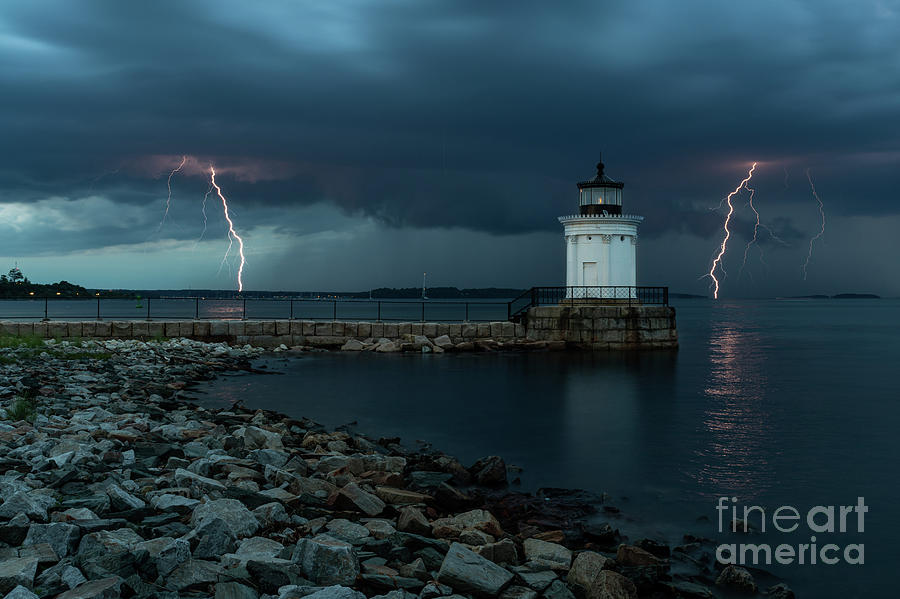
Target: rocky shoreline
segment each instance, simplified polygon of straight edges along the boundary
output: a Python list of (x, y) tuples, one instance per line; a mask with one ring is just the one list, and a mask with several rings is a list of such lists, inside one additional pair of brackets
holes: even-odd
[(358, 599), (387, 596), (391, 599), (483, 598), (518, 599), (604, 599), (725, 597), (737, 593), (786, 599), (794, 594), (781, 583), (762, 591), (746, 569), (715, 565), (712, 541), (687, 536), (674, 548), (650, 539), (626, 540), (614, 527), (620, 512), (601, 498), (579, 491), (543, 489), (531, 494), (508, 490), (506, 463), (493, 455), (466, 467), (451, 456), (428, 449), (410, 450), (397, 439), (373, 439), (343, 430), (329, 431), (311, 421), (238, 406), (209, 411), (186, 400), (190, 385), (232, 370), (254, 371), (251, 363), (263, 350), (177, 339), (160, 342), (104, 340), (78, 343), (43, 341), (0, 347), (0, 595), (10, 599), (41, 597), (80, 599), (116, 597), (169, 598), (173, 597)]

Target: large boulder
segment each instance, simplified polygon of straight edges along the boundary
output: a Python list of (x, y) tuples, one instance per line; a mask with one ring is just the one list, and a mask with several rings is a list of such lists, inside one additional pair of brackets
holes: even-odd
[(492, 597), (497, 596), (503, 588), (507, 586), (514, 576), (511, 572), (478, 555), (460, 543), (452, 543), (442, 563), (436, 580), (451, 587), (456, 591)]
[(567, 576), (567, 583), (569, 587), (578, 597), (585, 598), (589, 598), (593, 597), (592, 590), (596, 585), (596, 580), (604, 569), (609, 566), (612, 561), (600, 554), (592, 551), (583, 551), (577, 555), (572, 564)]
[(351, 544), (339, 540), (323, 533), (311, 539), (300, 539), (292, 555), (292, 561), (300, 566), (301, 572), (305, 576), (318, 585), (353, 585), (360, 571), (358, 559)]
[(379, 497), (360, 488), (356, 483), (351, 482), (341, 488), (335, 501), (335, 505), (340, 508), (363, 512), (369, 516), (378, 516), (384, 509), (386, 504)]
[(255, 426), (250, 426), (237, 429), (234, 433), (235, 437), (244, 439), (244, 448), (249, 450), (256, 449), (273, 449), (280, 450), (284, 448), (280, 434), (275, 432), (266, 430)]
[(505, 462), (500, 456), (489, 456), (480, 459), (473, 464), (469, 471), (476, 483), (483, 486), (492, 487), (499, 487), (507, 485), (507, 471)]
[(20, 513), (24, 513), (25, 515), (33, 520), (46, 521), (48, 517), (47, 509), (56, 504), (56, 499), (49, 494), (37, 491), (19, 491), (6, 498), (0, 506), (0, 519), (11, 519)]

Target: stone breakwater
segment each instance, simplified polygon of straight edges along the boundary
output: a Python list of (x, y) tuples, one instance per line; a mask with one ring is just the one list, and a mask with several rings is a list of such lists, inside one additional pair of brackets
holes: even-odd
[(663, 306), (588, 306), (545, 306), (530, 308), (521, 324), (507, 321), (473, 323), (313, 321), (302, 320), (228, 320), (37, 322), (0, 321), (0, 335), (31, 336), (48, 339), (127, 339), (148, 340), (169, 337), (183, 337), (203, 341), (263, 347), (338, 349), (350, 351), (405, 352), (441, 353), (449, 351), (544, 350), (581, 349), (596, 350), (675, 349), (678, 345), (674, 308)]
[[(329, 431), (313, 422), (235, 405), (227, 410), (205, 410), (183, 400), (192, 383), (235, 368), (246, 369), (259, 351), (180, 339), (161, 343), (111, 340), (78, 344), (56, 343), (0, 351), (0, 537), (0, 596), (10, 599), (56, 596), (60, 599), (213, 597), (218, 598), (404, 599), (473, 598), (526, 599), (618, 599), (719, 596), (720, 591), (760, 594), (753, 576), (742, 568), (715, 566), (712, 542), (687, 536), (676, 548), (651, 539), (627, 540), (614, 528), (621, 514), (602, 497), (550, 488), (533, 494), (507, 490), (508, 467), (500, 457), (488, 456), (465, 468), (456, 458), (428, 448), (409, 450), (396, 439), (373, 439), (343, 430)], [(783, 599), (794, 596), (784, 585), (774, 585), (764, 596)], [(16, 407), (25, 400), (35, 407), (29, 414)]]

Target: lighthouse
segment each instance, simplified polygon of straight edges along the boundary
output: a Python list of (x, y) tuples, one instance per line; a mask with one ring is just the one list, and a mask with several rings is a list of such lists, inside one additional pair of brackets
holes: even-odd
[(597, 163), (597, 173), (594, 178), (577, 184), (579, 191), (579, 214), (558, 217), (564, 228), (567, 262), (566, 273), (567, 298), (600, 299), (624, 299), (634, 297), (636, 281), (636, 249), (638, 238), (638, 227), (644, 217), (623, 213), (623, 191), (624, 183), (615, 181), (605, 175), (603, 161)]

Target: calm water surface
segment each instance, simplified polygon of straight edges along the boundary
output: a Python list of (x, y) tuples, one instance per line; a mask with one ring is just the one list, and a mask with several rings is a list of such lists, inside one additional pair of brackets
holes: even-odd
[[(681, 347), (677, 353), (610, 354), (568, 353), (429, 355), (318, 354), (270, 363), (286, 375), (229, 377), (211, 384), (201, 401), (217, 406), (242, 398), (246, 404), (311, 418), (331, 427), (357, 420), (361, 433), (425, 440), (468, 463), (492, 453), (524, 468), (522, 486), (578, 487), (608, 494), (634, 521), (612, 523), (631, 535), (650, 535), (677, 543), (684, 531), (725, 540), (717, 530), (716, 497), (729, 496), (773, 510), (780, 505), (796, 506), (802, 514), (815, 505), (852, 505), (862, 495), (869, 507), (863, 534), (819, 535), (818, 543), (865, 543), (865, 566), (783, 566), (767, 568), (786, 578), (802, 597), (851, 597), (892, 596), (892, 568), (900, 554), (898, 453), (896, 446), (900, 407), (896, 378), (900, 362), (900, 300), (726, 301), (685, 300), (676, 305)], [(809, 543), (809, 530), (801, 535), (754, 536), (749, 542)]]

